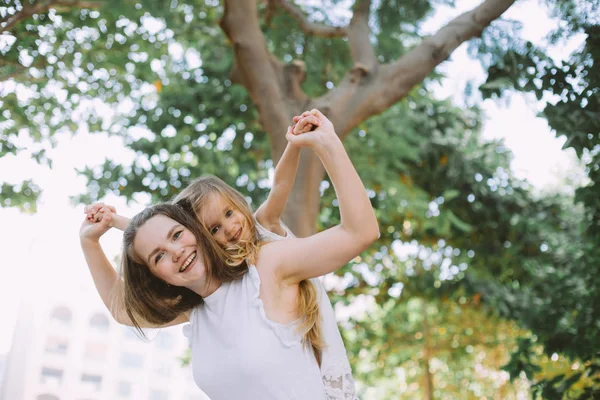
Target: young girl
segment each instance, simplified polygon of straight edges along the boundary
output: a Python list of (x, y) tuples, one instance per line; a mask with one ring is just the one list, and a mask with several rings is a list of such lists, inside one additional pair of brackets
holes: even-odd
[[(267, 201), (259, 209), (253, 218), (247, 203), (241, 194), (215, 177), (204, 177), (195, 181), (175, 199), (179, 202), (183, 201), (192, 204), (195, 212), (202, 224), (227, 251), (228, 264), (237, 267), (242, 265), (244, 259), (260, 253), (259, 240), (268, 241), (279, 240), (285, 237), (293, 238), (293, 234), (279, 220), (292, 186), (297, 164), (299, 148), (293, 144), (300, 136), (295, 136), (288, 130), (287, 138), (291, 141), (276, 169), (274, 186)], [(291, 316), (303, 316), (303, 323), (296, 327), (301, 331), (306, 342), (311, 344), (317, 360), (321, 359), (321, 367), (322, 377), (328, 399), (350, 399), (354, 397), (354, 387), (350, 368), (330, 303), (321, 283), (318, 279), (298, 281), (297, 291), (290, 291), (285, 295), (290, 298), (298, 298), (300, 307), (289, 308), (281, 315), (282, 319), (289, 320)], [(295, 118), (297, 133), (307, 131), (311, 124), (317, 126), (323, 123), (330, 124), (320, 113), (314, 111)], [(90, 218), (98, 209), (99, 205), (94, 205), (88, 211)], [(116, 225), (125, 225), (128, 221), (122, 220)], [(329, 136), (316, 135), (321, 139), (331, 136), (332, 128)], [(318, 140), (313, 143), (306, 139), (313, 148)], [(287, 303), (295, 304), (288, 299)]]

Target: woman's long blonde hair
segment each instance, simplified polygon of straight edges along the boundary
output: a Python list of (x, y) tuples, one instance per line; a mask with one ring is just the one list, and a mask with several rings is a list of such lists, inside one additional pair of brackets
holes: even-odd
[[(244, 215), (245, 228), (250, 234), (250, 239), (238, 243), (225, 249), (226, 259), (225, 263), (233, 268), (237, 268), (241, 265), (245, 265), (246, 260), (254, 264), (261, 244), (257, 232), (252, 211), (248, 203), (242, 194), (216, 176), (206, 175), (195, 180), (176, 196), (173, 201), (177, 204), (183, 202), (191, 205), (198, 220), (205, 201), (212, 195), (216, 194), (221, 196)], [(321, 333), (321, 322), (317, 291), (313, 283), (308, 280), (304, 280), (299, 283), (298, 304), (298, 314), (304, 318), (303, 322), (298, 329), (303, 337), (303, 344), (311, 346), (319, 365), (321, 365), (321, 355), (325, 345)], [(201, 220), (200, 222), (206, 232), (207, 230)]]

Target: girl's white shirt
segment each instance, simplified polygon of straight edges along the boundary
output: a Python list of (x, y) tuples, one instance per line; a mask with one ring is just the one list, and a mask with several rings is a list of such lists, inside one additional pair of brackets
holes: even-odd
[[(312, 278), (311, 281), (316, 287), (319, 298), (319, 305), (321, 317), (321, 322), (322, 336), (326, 346), (322, 354), (321, 369), (321, 374), (327, 400), (357, 400), (354, 381), (350, 365), (342, 338), (337, 323), (334, 311), (329, 298), (323, 285), (319, 278)], [(276, 234), (262, 226), (255, 218), (255, 223), (258, 235), (260, 240), (268, 242), (286, 239), (296, 237), (284, 223), (280, 224), (286, 233), (285, 237)]]

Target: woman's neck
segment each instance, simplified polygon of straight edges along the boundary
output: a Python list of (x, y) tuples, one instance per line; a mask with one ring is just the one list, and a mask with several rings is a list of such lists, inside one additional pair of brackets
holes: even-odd
[(222, 283), (219, 281), (215, 279), (211, 279), (210, 283), (206, 283), (198, 287), (190, 287), (190, 289), (199, 295), (203, 298), (205, 298), (209, 296), (215, 292), (221, 285)]

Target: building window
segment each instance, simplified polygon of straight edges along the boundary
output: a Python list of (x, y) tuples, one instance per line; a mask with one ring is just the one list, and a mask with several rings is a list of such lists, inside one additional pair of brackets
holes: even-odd
[(51, 321), (52, 325), (54, 325), (66, 327), (71, 325), (72, 317), (72, 313), (67, 307), (61, 306), (55, 308), (51, 313)]
[(120, 397), (124, 397), (128, 398), (131, 396), (132, 390), (132, 385), (130, 382), (120, 381), (117, 388), (118, 394)]
[(130, 341), (143, 342), (143, 340), (141, 339), (133, 328), (126, 327), (124, 328), (123, 329), (123, 335), (126, 340)]
[(160, 390), (151, 390), (149, 400), (168, 400), (168, 397), (167, 392)]
[(167, 332), (162, 331), (158, 334), (155, 340), (156, 340), (156, 347), (161, 350), (172, 350), (174, 347), (175, 341), (173, 335)]
[(49, 336), (46, 340), (45, 351), (48, 353), (62, 355), (66, 355), (68, 348), (68, 339), (63, 337), (57, 336)]
[(102, 378), (100, 375), (86, 374), (82, 374), (81, 379), (82, 386), (88, 391), (100, 391), (101, 389)]
[(91, 328), (95, 331), (102, 332), (107, 332), (109, 328), (109, 320), (105, 315), (98, 313), (97, 313), (90, 318), (89, 324)]
[(41, 394), (36, 397), (36, 400), (59, 400), (59, 398), (57, 396), (49, 394)]
[(62, 381), (63, 375), (63, 371), (55, 368), (43, 367), (41, 373), (41, 380), (40, 378), (41, 383), (47, 385), (56, 387), (60, 385)]
[(99, 361), (103, 361), (106, 359), (106, 355), (108, 348), (106, 343), (92, 342), (86, 342), (84, 350), (84, 357), (89, 360)]
[(189, 394), (186, 396), (186, 400), (210, 400), (206, 395), (194, 394)]
[(156, 376), (163, 377), (170, 377), (171, 375), (171, 367), (170, 363), (166, 362), (160, 362), (153, 365), (153, 371)]
[(121, 354), (120, 359), (120, 365), (127, 368), (141, 368), (143, 365), (143, 355), (140, 354), (130, 353), (125, 352)]

